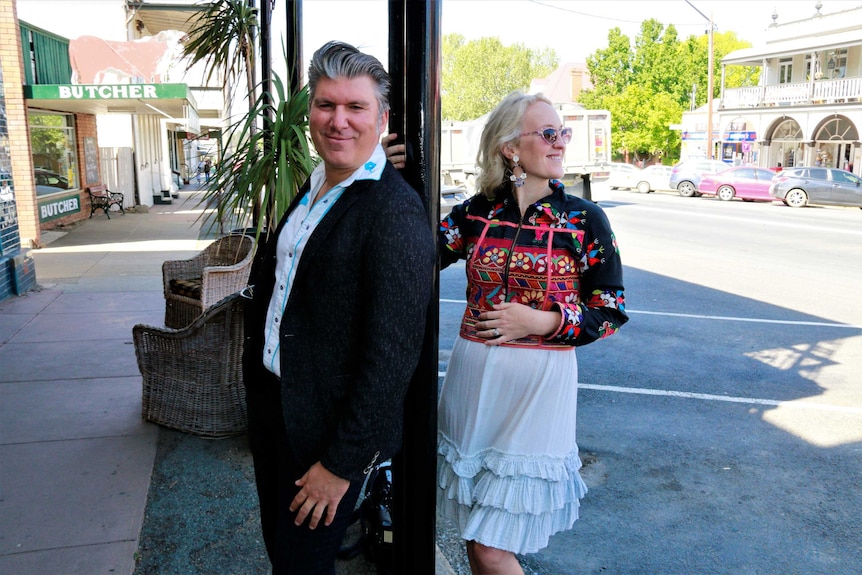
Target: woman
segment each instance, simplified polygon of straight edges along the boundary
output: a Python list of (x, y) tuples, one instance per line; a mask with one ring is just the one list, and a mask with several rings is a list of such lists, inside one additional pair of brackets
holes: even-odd
[(441, 393), (438, 420), (438, 513), (455, 521), (465, 542), (473, 574), (523, 574), (515, 554), (535, 552), (546, 546), (552, 533), (571, 528), (578, 515), (579, 500), (587, 489), (579, 474), (580, 463), (576, 441), (577, 363), (574, 347), (611, 335), (628, 319), (624, 311), (622, 267), (612, 229), (599, 205), (567, 194), (558, 179), (564, 176), (564, 156), (572, 131), (562, 126), (556, 110), (546, 97), (515, 92), (503, 99), (490, 116), (480, 140), (478, 194), (452, 210), (438, 230), (442, 267), (465, 258), (467, 278), (467, 304)]

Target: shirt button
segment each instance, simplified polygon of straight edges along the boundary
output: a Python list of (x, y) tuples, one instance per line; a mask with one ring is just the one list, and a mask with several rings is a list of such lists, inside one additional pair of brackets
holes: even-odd
[(282, 291), (286, 288), (285, 287), (282, 283), (282, 285), (280, 285), (280, 291)]

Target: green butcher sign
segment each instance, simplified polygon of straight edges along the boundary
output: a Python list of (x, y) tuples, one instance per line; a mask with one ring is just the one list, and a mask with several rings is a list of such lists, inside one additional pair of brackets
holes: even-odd
[(111, 100), (134, 99), (186, 99), (188, 95), (188, 86), (184, 84), (128, 84), (78, 85), (71, 84), (67, 85), (25, 85), (25, 98), (47, 100)]
[(79, 196), (75, 195), (38, 203), (39, 211), (39, 221), (42, 223), (63, 217), (72, 214), (80, 212), (81, 208)]

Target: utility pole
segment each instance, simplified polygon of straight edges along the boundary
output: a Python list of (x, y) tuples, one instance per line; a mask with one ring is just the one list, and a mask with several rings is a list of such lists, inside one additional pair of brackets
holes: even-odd
[(713, 62), (714, 58), (714, 43), (713, 39), (714, 33), (714, 25), (712, 16), (708, 17), (696, 7), (688, 0), (685, 0), (687, 4), (702, 16), (708, 23), (708, 70), (707, 121), (706, 133), (707, 147), (707, 159), (713, 159), (713, 114), (714, 66)]
[(707, 159), (713, 160), (713, 104), (714, 82), (714, 43), (713, 39), (714, 33), (714, 25), (711, 15), (708, 20), (709, 24), (708, 35), (708, 94), (707, 103), (708, 107), (707, 116)]

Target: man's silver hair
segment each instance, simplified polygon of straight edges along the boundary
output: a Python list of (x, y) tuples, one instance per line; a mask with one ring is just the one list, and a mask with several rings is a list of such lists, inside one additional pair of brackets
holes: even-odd
[(308, 72), (309, 84), (309, 104), (313, 103), (317, 84), (320, 78), (334, 79), (339, 78), (346, 78), (351, 79), (362, 76), (368, 76), (374, 81), (378, 103), (378, 113), (380, 117), (389, 110), (389, 94), (391, 86), (391, 79), (378, 59), (362, 52), (350, 44), (338, 41), (330, 41), (316, 51), (311, 59)]

